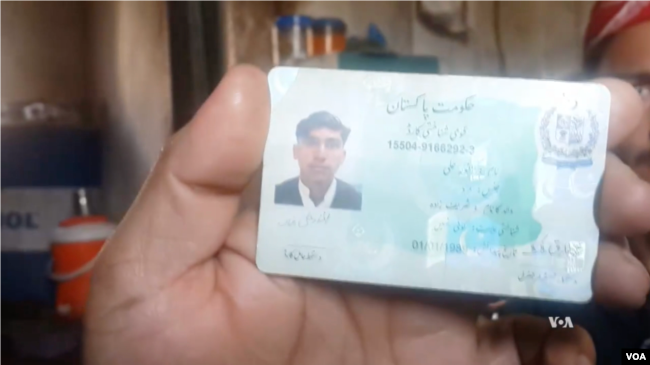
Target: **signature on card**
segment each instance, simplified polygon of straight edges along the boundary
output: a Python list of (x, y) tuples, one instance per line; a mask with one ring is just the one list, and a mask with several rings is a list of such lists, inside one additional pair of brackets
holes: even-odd
[(284, 227), (295, 227), (302, 228), (307, 227), (313, 225), (325, 225), (329, 223), (330, 216), (329, 212), (326, 211), (319, 214), (315, 214), (309, 213), (303, 216), (297, 217), (292, 218), (284, 220), (278, 223), (279, 226)]
[(565, 284), (577, 284), (578, 282), (574, 274), (565, 274), (552, 271), (548, 271), (544, 270), (540, 271), (532, 270), (524, 270), (517, 277), (520, 282), (526, 281), (531, 282), (549, 282)]
[(284, 248), (284, 254), (285, 258), (295, 261), (322, 261), (324, 256), (324, 248), (315, 246), (295, 245), (291, 245)]

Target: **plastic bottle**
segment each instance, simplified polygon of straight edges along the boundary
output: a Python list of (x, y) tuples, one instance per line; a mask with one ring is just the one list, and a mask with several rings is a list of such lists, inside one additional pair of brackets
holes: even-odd
[(56, 312), (63, 317), (71, 319), (79, 319), (83, 317), (90, 287), (91, 272), (104, 243), (114, 231), (115, 225), (109, 222), (106, 217), (99, 215), (91, 215), (85, 190), (80, 188), (76, 194), (76, 205), (78, 212), (77, 216), (62, 221), (54, 233), (51, 248), (53, 263), (51, 278), (57, 282), (56, 299)]
[(312, 24), (312, 18), (305, 16), (295, 15), (293, 16), (284, 16), (278, 17), (272, 30), (273, 54), (273, 61), (275, 65), (286, 65), (290, 64), (294, 61), (304, 59), (313, 55)]
[(340, 52), (344, 51), (346, 46), (346, 25), (342, 20), (335, 18), (322, 18), (314, 21), (312, 26), (313, 30), (314, 55), (316, 56)]

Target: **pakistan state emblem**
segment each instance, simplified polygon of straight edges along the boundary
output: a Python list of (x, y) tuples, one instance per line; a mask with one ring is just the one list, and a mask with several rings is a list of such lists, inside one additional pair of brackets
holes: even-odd
[(556, 166), (559, 168), (574, 168), (592, 166), (592, 153), (597, 143), (599, 135), (599, 127), (596, 116), (592, 113), (588, 112), (582, 115), (574, 112), (566, 113), (559, 113), (555, 107), (547, 111), (542, 118), (539, 130), (542, 149), (542, 162)]

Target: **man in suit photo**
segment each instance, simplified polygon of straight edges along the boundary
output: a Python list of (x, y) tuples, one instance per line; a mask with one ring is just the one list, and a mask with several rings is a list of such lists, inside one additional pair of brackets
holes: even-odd
[(297, 141), (293, 149), (293, 157), (298, 163), (300, 171), (298, 176), (276, 185), (275, 194), (275, 204), (298, 205), (296, 206), (357, 210), (361, 210), (362, 197), (355, 187), (335, 177), (337, 171), (344, 161), (346, 156), (345, 146), (350, 130), (334, 115), (325, 111), (320, 111), (310, 115), (299, 122), (296, 128), (296, 137)]

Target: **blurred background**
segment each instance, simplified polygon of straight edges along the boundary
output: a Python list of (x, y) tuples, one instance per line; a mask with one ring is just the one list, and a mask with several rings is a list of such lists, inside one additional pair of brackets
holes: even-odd
[(318, 1), (277, 2), (27, 2), (1, 2), (2, 134), (2, 362), (9, 364), (79, 364), (81, 316), (93, 260), (103, 241), (127, 210), (169, 136), (188, 121), (228, 68), (239, 63), (252, 63), (266, 71), (279, 64), (315, 67), (538, 78), (569, 78), (580, 71), (582, 64), (582, 41), (592, 1), (537, 2), (449, 1), (324, 2)]

